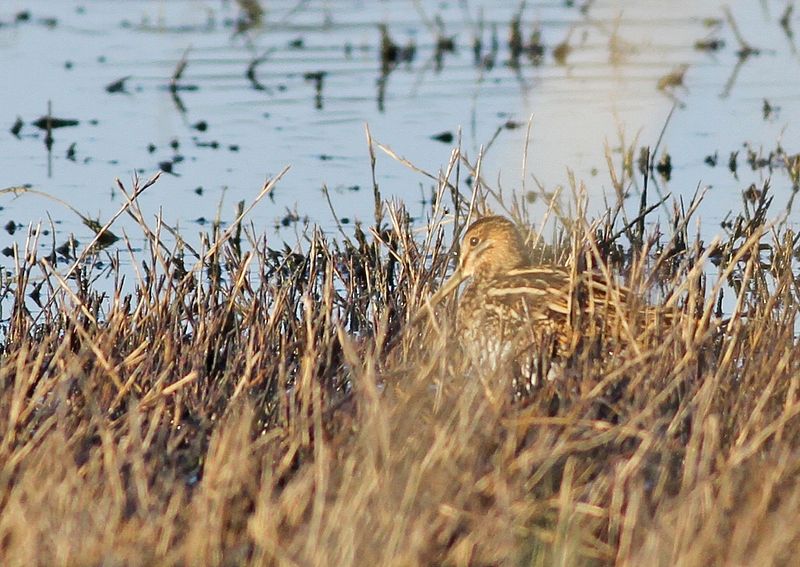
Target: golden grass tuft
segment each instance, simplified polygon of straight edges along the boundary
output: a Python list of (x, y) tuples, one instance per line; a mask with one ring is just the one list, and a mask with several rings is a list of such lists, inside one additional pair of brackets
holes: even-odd
[[(3, 565), (745, 565), (792, 565), (800, 547), (800, 392), (800, 360), (795, 332), (799, 298), (793, 268), (797, 242), (788, 229), (767, 230), (764, 198), (755, 214), (743, 214), (726, 238), (706, 247), (687, 236), (688, 215), (676, 213), (670, 237), (645, 234), (643, 222), (586, 224), (580, 217), (543, 249), (539, 235), (530, 238), (544, 257), (586, 262), (657, 301), (675, 315), (634, 338), (635, 348), (577, 353), (566, 375), (515, 398), (493, 378), (468, 367), (458, 353), (447, 305), (425, 305), (446, 274), (449, 258), (446, 244), (463, 225), (467, 205), (454, 194), (455, 225), (437, 208), (423, 235), (414, 233), (400, 208), (366, 232), (336, 243), (314, 230), (303, 252), (272, 248), (240, 225), (210, 235), (205, 251), (164, 245), (161, 226), (150, 227), (138, 216), (150, 249), (134, 262), (139, 278), (105, 297), (86, 254), (69, 277), (36, 256), (36, 239), (16, 254), (13, 277), (3, 282), (2, 294), (13, 307), (4, 315), (0, 379), (0, 555)], [(717, 303), (721, 292), (735, 295), (732, 309), (721, 319)], [(443, 180), (439, 197), (454, 186)]]

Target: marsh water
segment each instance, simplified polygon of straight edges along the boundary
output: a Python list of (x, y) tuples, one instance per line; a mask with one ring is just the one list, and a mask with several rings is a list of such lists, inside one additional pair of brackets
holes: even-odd
[[(148, 220), (160, 215), (190, 242), (217, 216), (227, 223), (236, 216), (236, 202), (253, 200), (266, 177), (292, 166), (273, 192), (248, 218), (277, 242), (294, 242), (306, 222), (334, 232), (334, 218), (321, 188), (328, 187), (332, 207), (347, 226), (373, 219), (372, 178), (364, 126), (368, 125), (374, 139), (432, 174), (445, 167), (460, 136), (462, 150), (473, 159), (484, 148), (482, 171), (487, 182), (508, 192), (540, 188), (548, 194), (568, 185), (570, 172), (587, 187), (594, 212), (615, 196), (605, 157), (620, 161), (620, 148), (657, 147), (655, 160), (670, 155), (670, 175), (654, 175), (653, 203), (660, 194), (688, 200), (699, 187), (709, 189), (699, 215), (703, 235), (715, 235), (729, 210), (739, 211), (746, 188), (770, 179), (777, 217), (794, 194), (792, 179), (776, 149), (793, 156), (800, 150), (800, 76), (793, 27), (799, 22), (790, 2), (658, 0), (537, 1), (467, 0), (291, 0), (260, 3), (216, 0), (3, 0), (0, 11), (0, 188), (28, 187), (60, 199), (88, 217), (106, 221), (124, 202), (114, 178), (129, 186), (135, 171), (144, 177), (165, 169), (162, 179), (140, 199)], [(17, 191), (0, 194), (0, 250), (24, 241), (28, 225), (53, 225), (57, 245), (73, 235), (84, 244), (93, 235), (72, 210), (37, 193)], [(378, 151), (376, 174), (383, 198), (403, 200), (417, 222), (428, 214), (433, 181)], [(36, 122), (47, 115), (75, 123), (52, 130), (52, 144)], [(387, 66), (383, 50), (381, 25), (400, 53)], [(123, 216), (114, 227), (136, 243), (140, 230)], [(635, 209), (640, 182), (637, 172), (628, 187)], [(531, 125), (526, 168), (522, 167), (528, 121)], [(517, 19), (522, 50), (510, 39)], [(182, 58), (186, 66), (174, 84), (172, 79)]]

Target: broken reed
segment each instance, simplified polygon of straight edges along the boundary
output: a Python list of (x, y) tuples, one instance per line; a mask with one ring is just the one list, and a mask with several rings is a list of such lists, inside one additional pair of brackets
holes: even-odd
[[(132, 200), (125, 209), (139, 222), (150, 249), (131, 263), (137, 275), (130, 293), (114, 265), (114, 293), (99, 292), (90, 252), (66, 274), (36, 256), (35, 239), (18, 254), (2, 294), (14, 304), (5, 320), (0, 368), (0, 554), (4, 565), (114, 564), (137, 565), (497, 565), (633, 565), (788, 564), (799, 548), (800, 366), (795, 336), (798, 295), (793, 269), (797, 240), (787, 229), (767, 231), (768, 192), (730, 224), (729, 236), (705, 247), (687, 232), (692, 211), (675, 208), (670, 238), (646, 233), (638, 218), (622, 223), (619, 209), (593, 225), (579, 219), (557, 233), (554, 246), (542, 247), (540, 235), (530, 235), (543, 257), (586, 262), (645, 296), (650, 292), (675, 315), (666, 325), (645, 329), (628, 349), (578, 354), (571, 372), (514, 400), (459, 356), (446, 306), (425, 304), (448, 268), (447, 235), (458, 235), (437, 206), (423, 236), (414, 233), (403, 210), (389, 207), (386, 223), (337, 242), (311, 230), (302, 252), (277, 247), (241, 225), (244, 209), (229, 230), (210, 234), (203, 250), (164, 243), (165, 225), (149, 226)], [(421, 310), (435, 314), (419, 327), (404, 324)], [(733, 294), (730, 310), (720, 317), (720, 295)], [(470, 205), (479, 210), (487, 206), (479, 196)]]

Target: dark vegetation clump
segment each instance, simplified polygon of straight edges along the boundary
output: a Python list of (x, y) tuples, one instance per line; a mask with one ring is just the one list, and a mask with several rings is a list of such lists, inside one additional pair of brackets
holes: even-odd
[[(475, 199), (464, 199), (443, 173), (434, 210), (424, 230), (413, 228), (402, 208), (377, 204), (375, 224), (335, 240), (313, 229), (301, 250), (276, 245), (244, 227), (245, 207), (225, 232), (215, 227), (202, 249), (165, 244), (166, 227), (148, 225), (135, 209), (136, 186), (127, 210), (138, 219), (149, 245), (132, 263), (136, 281), (123, 282), (118, 266), (111, 265), (112, 291), (100, 283), (94, 259), (107, 227), (95, 226), (97, 237), (65, 270), (37, 255), (38, 239), (17, 250), (0, 290), (4, 305), (0, 362), (0, 556), (4, 565), (788, 565), (800, 546), (800, 353), (794, 331), (800, 299), (794, 274), (798, 240), (789, 229), (768, 223), (768, 186), (727, 222), (727, 236), (706, 244), (688, 234), (696, 203), (676, 209), (667, 228), (645, 228), (646, 205), (630, 219), (619, 205), (598, 221), (556, 219), (552, 240), (532, 231), (528, 242), (541, 260), (566, 263), (583, 260), (672, 314), (623, 348), (585, 355), (571, 372), (514, 397), (460, 355), (451, 313), (454, 297), (434, 306), (428, 300), (448, 273), (452, 249), (470, 213), (485, 211), (487, 188), (473, 167)], [(515, 205), (505, 213), (530, 227), (525, 209)]]

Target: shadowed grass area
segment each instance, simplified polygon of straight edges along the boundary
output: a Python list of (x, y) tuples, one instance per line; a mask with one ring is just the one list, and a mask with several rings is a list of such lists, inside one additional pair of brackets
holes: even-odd
[[(204, 251), (163, 244), (163, 226), (150, 227), (130, 203), (151, 248), (133, 263), (139, 277), (106, 297), (86, 256), (67, 273), (36, 257), (36, 239), (16, 254), (12, 277), (1, 290), (13, 308), (5, 317), (0, 368), (0, 553), (4, 565), (627, 565), (790, 564), (800, 547), (800, 525), (795, 521), (800, 500), (800, 360), (795, 333), (799, 291), (792, 271), (797, 243), (791, 231), (767, 227), (767, 190), (734, 221), (727, 237), (706, 246), (688, 236), (689, 213), (675, 213), (670, 236), (647, 234), (643, 220), (621, 221), (620, 208), (593, 225), (578, 217), (543, 247), (541, 235), (528, 235), (542, 258), (594, 268), (662, 306), (671, 315), (656, 323), (643, 319), (637, 305), (617, 305), (629, 330), (606, 330), (604, 348), (576, 352), (565, 374), (514, 397), (501, 378), (470, 367), (459, 351), (448, 300), (434, 306), (426, 301), (445, 278), (451, 257), (447, 245), (462, 228), (469, 203), (454, 192), (453, 215), (436, 208), (424, 231), (413, 232), (401, 208), (376, 208), (376, 225), (340, 242), (311, 231), (302, 252), (274, 248), (237, 224), (209, 235)], [(722, 291), (736, 296), (723, 320), (718, 305)], [(439, 201), (452, 186), (442, 180)], [(487, 206), (478, 193), (473, 210)]]

